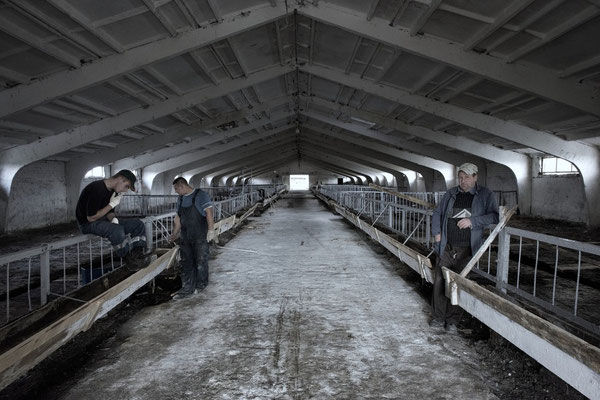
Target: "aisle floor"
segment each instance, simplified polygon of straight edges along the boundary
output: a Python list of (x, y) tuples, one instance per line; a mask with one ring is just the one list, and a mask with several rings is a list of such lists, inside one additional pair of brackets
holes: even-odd
[(428, 304), (413, 287), (396, 274), (397, 261), (372, 249), (355, 229), (327, 210), (307, 192), (289, 194), (260, 217), (255, 218), (227, 244), (211, 262), (211, 283), (205, 291), (188, 299), (169, 302), (143, 310), (122, 327), (117, 340), (87, 365), (80, 378), (61, 394), (63, 399), (338, 399), (454, 399), (461, 398), (494, 399), (485, 382), (473, 351), (460, 336), (433, 331), (428, 325)]

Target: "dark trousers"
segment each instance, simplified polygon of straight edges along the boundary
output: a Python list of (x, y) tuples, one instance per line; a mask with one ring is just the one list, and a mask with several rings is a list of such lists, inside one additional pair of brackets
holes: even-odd
[(180, 249), (182, 273), (181, 272), (182, 283), (182, 287), (181, 291), (185, 293), (191, 293), (197, 288), (203, 288), (208, 284), (209, 276), (208, 260), (209, 256), (209, 245), (205, 238), (194, 240), (180, 240)]
[(122, 220), (117, 224), (113, 224), (106, 219), (102, 219), (97, 221), (80, 225), (80, 231), (84, 234), (93, 234), (108, 239), (111, 243), (117, 257), (125, 257), (133, 247), (146, 247), (145, 227), (143, 222), (137, 219), (127, 220)]
[(442, 253), (441, 257), (439, 257), (434, 269), (435, 276), (432, 297), (432, 311), (433, 319), (443, 321), (447, 324), (457, 325), (460, 321), (463, 311), (459, 306), (455, 306), (451, 304), (450, 299), (445, 296), (445, 283), (441, 267), (445, 267), (455, 272), (460, 273), (471, 257), (471, 251), (470, 247), (457, 247), (450, 249), (448, 246)]

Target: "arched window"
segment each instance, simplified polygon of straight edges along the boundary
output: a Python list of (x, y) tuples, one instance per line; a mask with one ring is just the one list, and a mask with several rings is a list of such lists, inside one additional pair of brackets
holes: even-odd
[(559, 175), (578, 174), (579, 172), (575, 165), (563, 159), (555, 157), (540, 157), (539, 162), (539, 170), (540, 175)]
[(85, 178), (105, 178), (104, 169), (102, 166), (98, 166), (91, 169), (85, 174)]

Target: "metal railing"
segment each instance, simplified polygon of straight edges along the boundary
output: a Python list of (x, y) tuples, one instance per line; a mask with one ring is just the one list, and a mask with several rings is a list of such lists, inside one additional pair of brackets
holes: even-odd
[(597, 310), (600, 299), (600, 292), (594, 283), (589, 284), (583, 275), (587, 274), (592, 275), (600, 272), (600, 246), (506, 226), (501, 232), (498, 238), (497, 262), (495, 272), (490, 265), (487, 269), (488, 279), (495, 281), (498, 289), (527, 300), (587, 330), (595, 335), (600, 336), (600, 314)]
[[(0, 257), (0, 267), (5, 270), (0, 279), (0, 287), (5, 289), (0, 296), (0, 303), (4, 303), (7, 322), (41, 305), (46, 304), (50, 296), (64, 297), (70, 292), (82, 286), (83, 282), (97, 277), (94, 272), (101, 274), (114, 270), (122, 265), (121, 259), (114, 256), (111, 244), (108, 240), (94, 235), (80, 235), (72, 238), (57, 241), (26, 250), (6, 255)], [(89, 273), (89, 279), (85, 278)]]
[(349, 209), (358, 215), (368, 218), (372, 225), (379, 224), (398, 234), (403, 234), (405, 243), (412, 239), (430, 247), (432, 242), (431, 229), (431, 223), (432, 209), (419, 208), (416, 204), (409, 206), (406, 200), (385, 192), (371, 190), (353, 191), (332, 190), (323, 186), (319, 191), (326, 196), (335, 200), (339, 204)]
[[(600, 302), (600, 290), (592, 283), (587, 284), (586, 275), (600, 272), (600, 246), (590, 244), (510, 227), (506, 227), (500, 233), (472, 271), (486, 280), (494, 283), (499, 290), (527, 301), (562, 319), (570, 322), (600, 338), (600, 311), (597, 306)], [(325, 185), (317, 189), (324, 195), (374, 224), (386, 227), (394, 232), (402, 234), (430, 249), (432, 248), (431, 227), (432, 210), (425, 210), (401, 204), (396, 197), (386, 193), (367, 189), (359, 191), (341, 186), (334, 188)], [(420, 197), (411, 192), (411, 196), (423, 199), (431, 194), (424, 194)]]
[(116, 210), (118, 216), (141, 217), (139, 216), (159, 215), (176, 210), (178, 195), (124, 195)]
[[(79, 235), (74, 237), (57, 241), (14, 253), (0, 256), (0, 292), (0, 306), (5, 308), (7, 322), (47, 303), (51, 297), (68, 297), (69, 293), (89, 282), (123, 265), (122, 260), (114, 255), (112, 247), (108, 240), (94, 235)], [(221, 201), (214, 202), (214, 218), (215, 222), (248, 208), (265, 197), (269, 197), (284, 189), (286, 185), (272, 185), (262, 190), (257, 190)], [(147, 250), (166, 245), (174, 224), (175, 212), (171, 211), (142, 219), (145, 226)]]
[[(154, 215), (159, 215), (171, 212), (176, 211), (178, 195), (125, 195), (116, 210), (118, 216), (135, 217), (142, 217)], [(268, 197), (282, 189), (286, 185), (248, 185), (244, 187), (240, 186), (228, 187), (216, 187), (202, 188), (203, 191), (207, 192), (214, 202), (218, 202), (235, 198), (234, 202), (239, 201), (238, 197), (245, 195), (250, 195), (253, 199), (259, 197)]]

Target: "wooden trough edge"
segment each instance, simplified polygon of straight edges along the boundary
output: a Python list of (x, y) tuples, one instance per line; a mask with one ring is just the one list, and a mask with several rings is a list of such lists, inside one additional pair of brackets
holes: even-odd
[(24, 374), (78, 334), (89, 329), (95, 321), (104, 316), (121, 302), (173, 264), (179, 247), (176, 246), (146, 267), (130, 276), (111, 288), (87, 302), (80, 307), (0, 355), (0, 391)]
[[(458, 305), (477, 318), (587, 397), (600, 400), (600, 349), (553, 324), (495, 294), (469, 279), (447, 269), (443, 268), (446, 283), (446, 294), (451, 300), (453, 304)], [(423, 255), (388, 236), (332, 200), (315, 191), (315, 196), (328, 205), (330, 209), (347, 219), (385, 247), (429, 282), (433, 284), (433, 272), (430, 260)], [(529, 341), (542, 343), (535, 348), (528, 348), (519, 342), (519, 335), (507, 328), (507, 324), (513, 324), (512, 328), (529, 334)], [(503, 324), (494, 323), (493, 316), (501, 316), (506, 320)], [(487, 308), (485, 312), (479, 311), (473, 302), (477, 302)]]
[(590, 398), (600, 399), (600, 349), (555, 325), (490, 291), (476, 283), (446, 268), (442, 268), (446, 282), (446, 294), (451, 300), (452, 304), (458, 305), (480, 320), (566, 382)]
[(433, 284), (434, 277), (433, 272), (433, 265), (428, 257), (401, 243), (380, 230), (372, 226), (354, 214), (348, 211), (333, 200), (327, 198), (321, 194), (315, 191), (315, 195), (322, 201), (326, 203), (332, 210), (341, 215), (383, 246), (400, 260), (418, 273), (422, 278)]

